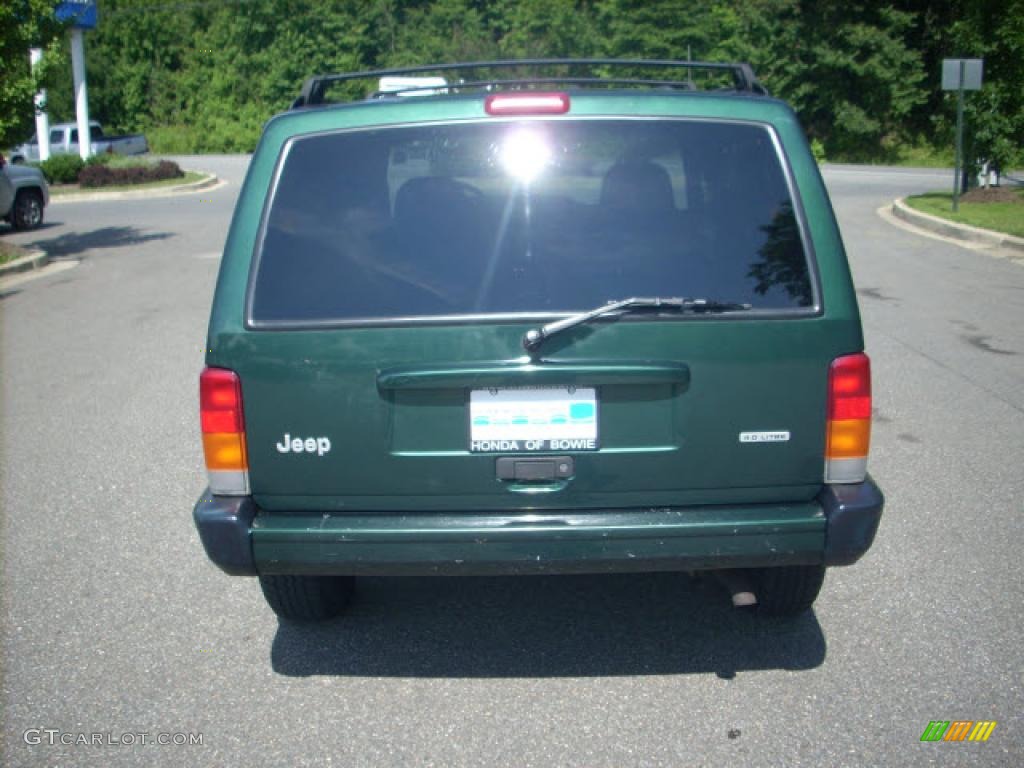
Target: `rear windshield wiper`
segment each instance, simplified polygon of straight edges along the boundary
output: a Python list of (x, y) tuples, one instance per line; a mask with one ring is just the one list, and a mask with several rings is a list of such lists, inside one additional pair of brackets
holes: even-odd
[(614, 312), (648, 308), (687, 311), (698, 313), (749, 310), (752, 305), (748, 303), (726, 302), (702, 298), (664, 297), (634, 297), (608, 303), (595, 309), (583, 312), (527, 331), (522, 340), (523, 347), (529, 352), (536, 350), (546, 339), (561, 332)]

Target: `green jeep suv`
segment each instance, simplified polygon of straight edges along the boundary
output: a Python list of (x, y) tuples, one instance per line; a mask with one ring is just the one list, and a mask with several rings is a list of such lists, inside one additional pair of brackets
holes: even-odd
[[(603, 60), (534, 60), (449, 65), (312, 77), (291, 110), (268, 121), (249, 168), (226, 242), (212, 309), (199, 404), (209, 487), (193, 509), (206, 554), (228, 574), (257, 576), (272, 610), (290, 619), (330, 618), (345, 606), (357, 575), (587, 573), (672, 570), (717, 572), (733, 592), (734, 604), (757, 604), (764, 613), (793, 615), (814, 603), (827, 567), (852, 564), (871, 546), (884, 500), (866, 472), (871, 412), (870, 371), (849, 266), (825, 188), (793, 110), (767, 95), (747, 65)], [(329, 103), (330, 89), (347, 93), (381, 79), (368, 98)], [(693, 71), (714, 87), (696, 87)]]

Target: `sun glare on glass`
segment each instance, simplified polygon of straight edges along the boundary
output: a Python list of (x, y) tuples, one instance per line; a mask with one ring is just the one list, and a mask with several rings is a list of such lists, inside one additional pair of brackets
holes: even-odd
[(523, 131), (509, 134), (505, 139), (501, 149), (501, 160), (506, 172), (522, 183), (527, 185), (534, 180), (544, 169), (549, 164), (552, 153), (550, 148), (543, 137), (534, 132)]

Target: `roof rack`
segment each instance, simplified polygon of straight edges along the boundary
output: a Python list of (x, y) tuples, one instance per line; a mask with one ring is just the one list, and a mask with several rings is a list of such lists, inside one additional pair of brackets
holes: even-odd
[[(446, 90), (491, 87), (520, 87), (538, 84), (641, 85), (696, 90), (689, 71), (696, 69), (732, 73), (735, 90), (766, 96), (768, 92), (758, 81), (750, 65), (746, 63), (732, 63), (668, 60), (585, 58), (581, 59), (518, 59), (427, 65), (312, 76), (305, 81), (300, 95), (292, 105), (293, 109), (324, 104), (327, 87), (335, 83), (392, 76), (418, 75), (428, 73), (451, 72), (481, 69), (508, 68), (531, 66), (594, 66), (687, 69), (687, 80), (628, 78), (610, 78), (594, 76), (536, 77), (499, 80), (491, 79), (477, 79), (452, 83)], [(386, 93), (372, 92), (371, 98), (425, 90), (420, 86)]]

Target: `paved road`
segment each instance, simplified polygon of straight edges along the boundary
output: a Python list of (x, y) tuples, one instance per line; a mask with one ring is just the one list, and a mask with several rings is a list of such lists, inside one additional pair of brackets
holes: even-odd
[[(0, 501), (3, 517), (3, 765), (517, 765), (1019, 765), (1024, 763), (1022, 608), (1024, 601), (1024, 267), (906, 232), (878, 219), (874, 209), (897, 195), (945, 186), (946, 177), (929, 173), (832, 167), (826, 173), (851, 255), (877, 380), (873, 471), (889, 498), (876, 546), (856, 568), (832, 570), (815, 611), (793, 624), (764, 623), (732, 612), (714, 586), (673, 574), (519, 579), (364, 580), (351, 616), (315, 629), (277, 624), (252, 580), (227, 578), (206, 561), (191, 524), (190, 507), (204, 483), (197, 433), (196, 383), (217, 259), (244, 169), (243, 158), (205, 158), (190, 164), (215, 170), (231, 183), (212, 192), (160, 200), (52, 205), (43, 231), (8, 238), (82, 260), (74, 269), (21, 285), (1, 299), (3, 384)], [(95, 745), (25, 744), (26, 729), (55, 729), (68, 734), (202, 733), (203, 746)], [(995, 719), (999, 723), (987, 744), (921, 744), (918, 739), (930, 719)]]

